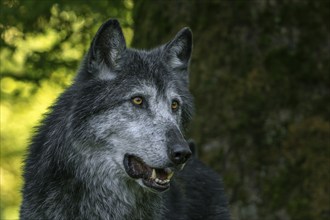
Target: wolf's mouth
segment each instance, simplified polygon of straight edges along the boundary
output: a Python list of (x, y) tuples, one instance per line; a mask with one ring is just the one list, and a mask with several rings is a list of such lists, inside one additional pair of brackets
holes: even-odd
[(124, 160), (124, 166), (126, 171), (129, 176), (135, 179), (137, 179), (141, 178), (144, 185), (157, 191), (161, 192), (167, 190), (170, 186), (170, 180), (172, 177), (174, 173), (171, 168), (165, 168), (161, 169), (157, 168), (153, 168), (149, 166), (140, 158), (136, 156), (126, 154)]

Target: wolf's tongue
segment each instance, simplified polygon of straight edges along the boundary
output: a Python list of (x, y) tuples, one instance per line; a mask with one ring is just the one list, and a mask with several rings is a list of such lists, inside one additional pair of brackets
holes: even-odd
[(156, 171), (156, 175), (158, 179), (165, 180), (167, 179), (168, 175), (165, 171), (164, 169), (155, 169)]
[(152, 168), (145, 164), (140, 158), (130, 155), (125, 155), (124, 161), (124, 165), (127, 173), (130, 177), (135, 178), (142, 178), (146, 180), (150, 180), (154, 181), (159, 184), (165, 184), (169, 182), (172, 177), (174, 173), (171, 168), (166, 168), (162, 169), (156, 168)]

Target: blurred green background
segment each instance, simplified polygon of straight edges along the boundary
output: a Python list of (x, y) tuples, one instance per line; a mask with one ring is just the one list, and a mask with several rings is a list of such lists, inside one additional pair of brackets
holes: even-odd
[(71, 82), (82, 58), (99, 26), (110, 17), (119, 18), (129, 45), (139, 48), (150, 48), (170, 40), (181, 27), (190, 26), (194, 34), (194, 49), (191, 68), (191, 91), (195, 97), (196, 113), (188, 133), (197, 143), (200, 158), (223, 176), (233, 219), (240, 220), (289, 219), (330, 219), (330, 213), (330, 127), (329, 123), (330, 97), (330, 32), (329, 28), (330, 12), (330, 1), (295, 0), (287, 1), (265, 0), (224, 0), (201, 1), (176, 0), (160, 1), (142, 0), (106, 1), (68, 0), (48, 1), (1, 0), (0, 10), (1, 50), (1, 186), (1, 219), (17, 219), (21, 198), (20, 189), (22, 185), (21, 170), (25, 150), (36, 126), (53, 101)]

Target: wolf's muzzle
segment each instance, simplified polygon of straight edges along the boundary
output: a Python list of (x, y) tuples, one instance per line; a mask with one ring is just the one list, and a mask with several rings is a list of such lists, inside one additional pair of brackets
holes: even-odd
[(178, 129), (171, 129), (166, 133), (167, 141), (167, 151), (169, 159), (176, 165), (184, 164), (189, 158), (192, 154), (192, 153), (187, 142), (185, 141), (180, 132)]

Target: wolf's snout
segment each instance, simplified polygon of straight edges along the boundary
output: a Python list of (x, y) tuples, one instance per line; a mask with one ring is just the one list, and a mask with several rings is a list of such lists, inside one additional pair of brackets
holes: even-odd
[(189, 158), (192, 154), (188, 144), (184, 139), (181, 134), (179, 130), (175, 129), (171, 129), (166, 133), (167, 139), (167, 144), (168, 156), (171, 161), (176, 165), (179, 165), (185, 163)]
[(177, 145), (173, 145), (169, 150), (169, 157), (172, 162), (177, 165), (185, 163), (189, 158), (192, 154), (192, 153), (189, 148), (187, 144), (175, 144)]

